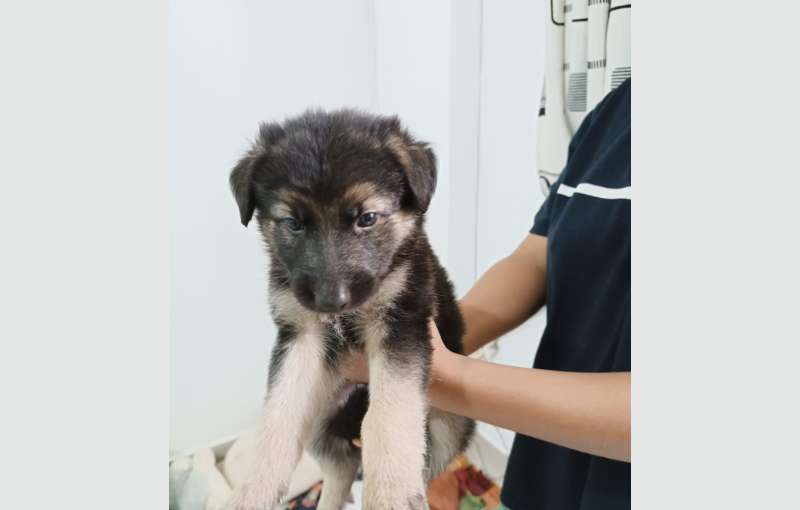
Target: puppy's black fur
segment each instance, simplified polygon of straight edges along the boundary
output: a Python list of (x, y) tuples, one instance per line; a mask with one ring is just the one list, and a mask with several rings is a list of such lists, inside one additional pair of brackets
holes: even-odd
[[(436, 159), (427, 144), (415, 140), (394, 117), (375, 116), (352, 110), (334, 112), (310, 111), (282, 124), (263, 124), (253, 147), (232, 170), (230, 183), (239, 207), (241, 222), (246, 225), (256, 214), (270, 257), (270, 288), (272, 295), (291, 294), (303, 309), (322, 318), (326, 327), (320, 341), (324, 343), (325, 368), (334, 373), (349, 352), (365, 349), (364, 321), (381, 321), (387, 336), (380, 347), (396, 370), (421, 370), (423, 388), (427, 387), (432, 352), (427, 324), (432, 317), (448, 349), (461, 353), (464, 327), (451, 284), (433, 252), (423, 228), (424, 216), (436, 186)], [(359, 452), (349, 441), (359, 435), (362, 420), (369, 407), (369, 392), (361, 386), (350, 393), (338, 408), (326, 416), (315, 417), (323, 423), (309, 443), (313, 452), (322, 458), (358, 457)], [(282, 303), (273, 303), (273, 317), (280, 333), (271, 359), (269, 388), (274, 386), (286, 354), (297, 336), (298, 321)], [(473, 432), (473, 421), (448, 414), (447, 438), (428, 435), (428, 464), (434, 476), (450, 459), (431, 459), (434, 443), (441, 440), (450, 445), (446, 455), (451, 457), (465, 448)], [(397, 289), (389, 280), (402, 268), (406, 277)]]

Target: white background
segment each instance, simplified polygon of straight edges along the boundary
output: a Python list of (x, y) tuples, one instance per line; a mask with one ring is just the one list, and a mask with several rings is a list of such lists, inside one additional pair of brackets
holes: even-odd
[[(256, 228), (242, 229), (227, 183), (227, 175), (262, 120), (280, 120), (312, 106), (331, 108), (346, 106), (399, 115), (417, 136), (432, 142), (439, 164), (438, 189), (428, 215), (427, 229), (437, 254), (452, 271), (460, 293), (465, 292), (476, 276), (511, 251), (525, 236), (541, 198), (535, 171), (535, 126), (542, 80), (544, 9), (534, 2), (374, 2), (365, 0), (331, 3), (260, 1), (199, 2), (172, 0), (169, 18), (169, 153), (171, 330), (170, 453), (186, 452), (236, 436), (255, 420), (264, 394), (268, 360), (275, 333), (266, 304), (266, 260)], [(529, 367), (543, 326), (542, 314), (503, 341), (496, 360)], [(504, 451), (509, 447), (513, 434), (490, 427), (480, 431)]]

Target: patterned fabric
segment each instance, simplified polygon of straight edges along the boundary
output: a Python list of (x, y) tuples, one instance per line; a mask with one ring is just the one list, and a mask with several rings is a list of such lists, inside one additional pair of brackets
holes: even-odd
[(567, 148), (573, 135), (585, 117), (605, 95), (631, 76), (630, 47), (630, 0), (550, 0), (547, 6), (548, 12), (546, 19), (545, 82), (543, 87), (538, 120), (537, 165), (543, 193), (547, 194), (550, 186), (559, 176), (566, 162)]
[(318, 482), (306, 492), (295, 497), (286, 504), (286, 510), (313, 510), (317, 508), (317, 504), (322, 491), (322, 482)]
[(459, 461), (433, 481), (428, 488), (428, 501), (430, 510), (497, 510), (500, 506), (499, 494), (500, 488), (484, 476), (481, 472), (465, 461)]
[[(499, 501), (500, 487), (486, 477), (482, 472), (478, 470), (464, 457), (460, 456), (440, 475), (429, 484), (427, 496), (430, 510), (507, 510)], [(318, 482), (306, 492), (294, 498), (286, 504), (285, 509), (290, 510), (315, 510), (322, 491), (323, 482)], [(360, 502), (361, 474), (354, 485), (353, 490), (355, 497), (351, 494), (349, 501), (345, 506), (345, 510), (361, 508)]]

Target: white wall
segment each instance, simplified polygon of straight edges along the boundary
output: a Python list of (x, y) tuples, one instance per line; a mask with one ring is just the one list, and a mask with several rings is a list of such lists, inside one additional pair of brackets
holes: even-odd
[(170, 452), (190, 450), (240, 432), (255, 418), (264, 393), (268, 359), (275, 332), (268, 313), (265, 281), (266, 261), (255, 226), (245, 230), (238, 222), (237, 210), (227, 184), (228, 173), (256, 130), (258, 121), (293, 115), (314, 104), (329, 108), (346, 105), (374, 109), (378, 106), (368, 1), (322, 2), (248, 1), (244, 0), (208, 1), (172, 0), (169, 9), (169, 95), (171, 318)]
[[(536, 122), (543, 79), (545, 10), (544, 3), (521, 0), (499, 2), (483, 1), (480, 103), (480, 130), (476, 253), (477, 275), (481, 274), (499, 259), (509, 254), (526, 236), (532, 224), (534, 215), (543, 199), (536, 172)], [(501, 340), (492, 359), (500, 363), (526, 367), (531, 366), (545, 323), (544, 311)], [(513, 438), (511, 432), (480, 425), (479, 430), (498, 447), (507, 451)]]
[(479, 169), (481, 78), (481, 59), (483, 0), (460, 0), (453, 4), (451, 26), (450, 78), (451, 82), (450, 129), (452, 176), (450, 182), (450, 216), (448, 236), (449, 256), (446, 260), (446, 266), (459, 296), (463, 295), (474, 283), (477, 271), (476, 251), (477, 235), (476, 231)]
[(450, 100), (451, 94), (450, 71), (450, 33), (451, 1), (409, 0), (393, 2), (375, 0), (374, 5), (375, 47), (377, 66), (378, 106), (381, 113), (398, 114), (417, 137), (431, 143), (437, 157), (438, 180), (437, 189), (427, 215), (427, 231), (434, 249), (443, 262), (448, 256), (450, 168)]

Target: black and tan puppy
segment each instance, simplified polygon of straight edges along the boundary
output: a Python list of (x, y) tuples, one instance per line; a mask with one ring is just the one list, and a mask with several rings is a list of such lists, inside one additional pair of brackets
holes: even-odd
[[(247, 480), (234, 494), (230, 508), (237, 510), (266, 510), (282, 498), (304, 446), (319, 460), (325, 475), (320, 510), (340, 510), (363, 461), (365, 509), (426, 508), (425, 484), (465, 448), (475, 426), (471, 420), (429, 408), (426, 396), (432, 350), (427, 323), (433, 317), (447, 348), (460, 353), (463, 325), (449, 280), (432, 251), (423, 228), (423, 219), (436, 185), (435, 157), (426, 144), (413, 139), (394, 117), (378, 117), (348, 109), (329, 113), (313, 111), (279, 124), (263, 124), (254, 145), (232, 171), (230, 182), (245, 226), (255, 213), (270, 256), (270, 295), (273, 318), (279, 330), (271, 361), (264, 417), (259, 436), (258, 459)], [(355, 351), (366, 351), (369, 364), (369, 388), (349, 386), (338, 368)], [(351, 439), (361, 435), (364, 450), (353, 447)]]

